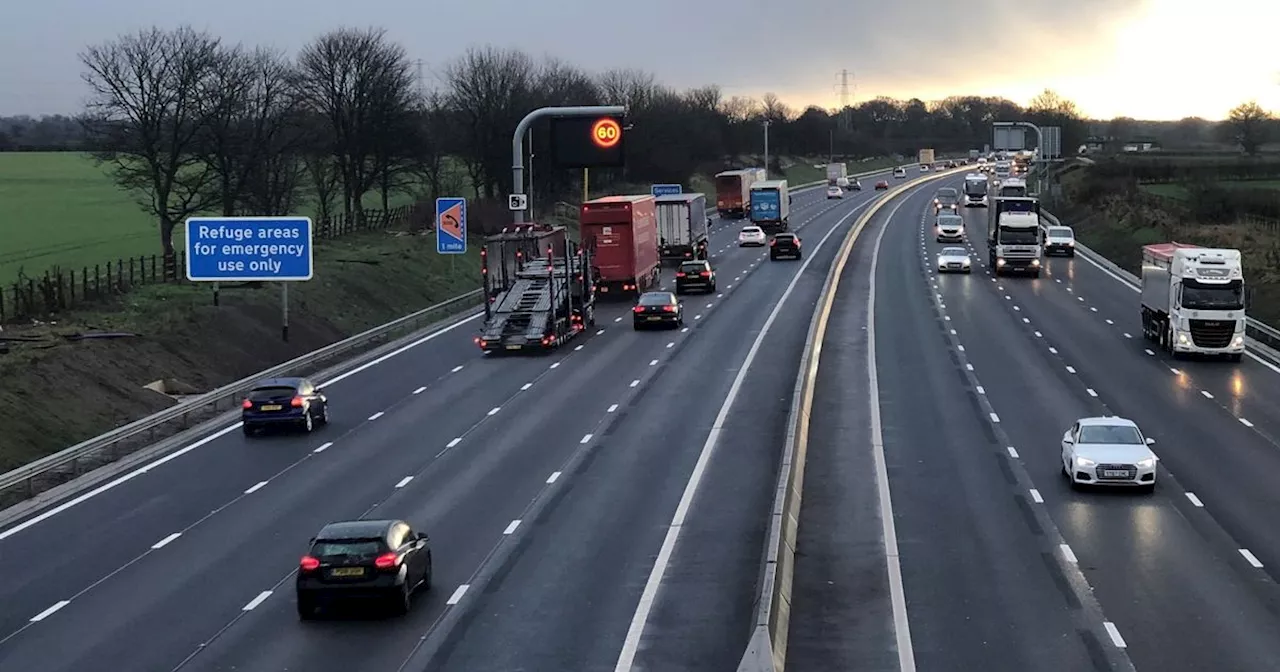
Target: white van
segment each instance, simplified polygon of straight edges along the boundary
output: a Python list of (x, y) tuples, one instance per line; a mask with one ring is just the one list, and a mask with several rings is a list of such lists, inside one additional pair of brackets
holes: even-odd
[(902, 167), (898, 167), (893, 170), (893, 177), (897, 179), (903, 179), (907, 177), (906, 169)]
[(1048, 226), (1046, 230), (1043, 247), (1045, 256), (1049, 256), (1058, 252), (1064, 253), (1068, 257), (1075, 257), (1075, 242), (1073, 228), (1065, 226)]

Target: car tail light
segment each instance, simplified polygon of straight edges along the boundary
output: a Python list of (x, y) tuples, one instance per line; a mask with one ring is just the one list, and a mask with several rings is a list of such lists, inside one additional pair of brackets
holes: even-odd
[(292, 398), (290, 403), (292, 407), (298, 408), (303, 406), (303, 400), (301, 396), (296, 396)]
[(253, 403), (249, 399), (245, 399), (242, 403), (242, 409), (250, 409), (253, 407)]
[(644, 307), (639, 305), (638, 305), (633, 308), (633, 312), (636, 313), (640, 313), (644, 312)]
[(309, 555), (301, 558), (300, 563), (300, 570), (304, 572), (309, 572), (314, 571), (319, 568), (320, 564), (319, 560)]
[(777, 242), (777, 240), (776, 238), (770, 241), (770, 246), (776, 246)]
[(682, 272), (678, 272), (675, 274), (677, 278), (686, 277), (686, 273)]
[(389, 569), (397, 566), (399, 559), (397, 553), (386, 553), (376, 558), (374, 564), (377, 569)]
[(702, 277), (708, 277), (708, 279), (711, 275), (711, 271), (703, 271), (698, 274)]
[(676, 306), (667, 305), (662, 307), (665, 312), (676, 312)]

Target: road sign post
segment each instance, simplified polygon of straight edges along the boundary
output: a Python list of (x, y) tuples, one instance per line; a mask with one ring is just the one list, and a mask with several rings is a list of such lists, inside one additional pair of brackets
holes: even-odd
[[(600, 117), (608, 115), (624, 115), (626, 110), (625, 106), (579, 106), (575, 107), (548, 107), (536, 109), (525, 116), (518, 124), (513, 134), (512, 152), (513, 164), (513, 194), (524, 194), (524, 160), (523, 151), (524, 139), (529, 129), (536, 120), (546, 117)], [(519, 224), (524, 221), (524, 210), (514, 210), (513, 215), (514, 223)], [(610, 134), (608, 128), (601, 126), (606, 136)], [(611, 141), (606, 137), (605, 142)]]
[(436, 199), (437, 253), (448, 255), (466, 254), (467, 249), (467, 216), (466, 199), (459, 197), (444, 197)]
[(313, 223), (309, 217), (193, 217), (186, 220), (185, 241), (188, 281), (213, 283), (216, 291), (222, 282), (280, 282), (282, 286), (282, 339), (288, 342), (288, 283), (312, 280), (314, 269)]
[(651, 186), (651, 195), (658, 197), (672, 195), (678, 195), (682, 194), (682, 185), (678, 184), (655, 184)]

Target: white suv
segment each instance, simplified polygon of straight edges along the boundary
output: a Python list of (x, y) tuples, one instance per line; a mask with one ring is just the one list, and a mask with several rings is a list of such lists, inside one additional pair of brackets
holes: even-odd
[(1075, 242), (1073, 229), (1065, 226), (1051, 226), (1046, 229), (1043, 247), (1045, 256), (1049, 256), (1059, 252), (1063, 253), (1069, 257), (1075, 257)]
[(893, 177), (899, 179), (906, 178), (907, 174), (905, 168), (900, 167), (893, 169)]
[(764, 231), (758, 226), (744, 226), (741, 230), (739, 236), (739, 247), (752, 246), (767, 246), (767, 237)]

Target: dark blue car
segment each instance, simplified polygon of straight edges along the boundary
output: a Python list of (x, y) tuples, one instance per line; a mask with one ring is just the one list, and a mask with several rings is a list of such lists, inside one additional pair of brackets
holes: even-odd
[(327, 425), (329, 418), (327, 400), (321, 389), (308, 379), (296, 377), (262, 380), (254, 387), (242, 403), (242, 413), (243, 431), (246, 436), (253, 436), (261, 430), (270, 427), (298, 428), (310, 433), (318, 426)]

